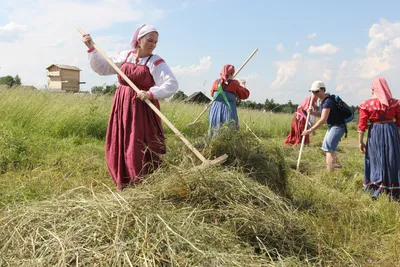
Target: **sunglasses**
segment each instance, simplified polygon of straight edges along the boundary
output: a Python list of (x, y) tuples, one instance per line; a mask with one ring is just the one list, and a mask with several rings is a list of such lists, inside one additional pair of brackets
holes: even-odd
[(320, 90), (316, 90), (318, 91), (312, 91), (313, 94), (316, 94), (320, 92)]

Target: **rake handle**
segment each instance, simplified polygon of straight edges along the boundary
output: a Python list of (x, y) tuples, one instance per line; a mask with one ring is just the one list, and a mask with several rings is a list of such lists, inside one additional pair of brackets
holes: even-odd
[[(146, 99), (145, 101), (148, 106), (161, 118), (163, 122), (167, 124), (170, 129), (175, 133), (192, 152), (204, 163), (208, 160), (182, 135), (182, 134), (164, 115), (150, 100)], [(121, 71), (97, 45), (93, 42), (94, 47), (102, 56), (117, 73), (125, 80), (136, 93), (139, 93), (140, 91), (134, 83)], [(79, 33), (83, 36), (85, 33), (82, 29), (78, 29)]]
[[(298, 171), (299, 169), (300, 163), (302, 152), (304, 145), (305, 137), (307, 136), (302, 136), (302, 140), (300, 149), (298, 158), (296, 170)], [(310, 115), (310, 112), (308, 112), (306, 119), (306, 121), (304, 131), (308, 130), (307, 129), (308, 124)], [(312, 94), (310, 101), (310, 103), (308, 108), (309, 110), (312, 106), (312, 103), (314, 98), (314, 94)]]

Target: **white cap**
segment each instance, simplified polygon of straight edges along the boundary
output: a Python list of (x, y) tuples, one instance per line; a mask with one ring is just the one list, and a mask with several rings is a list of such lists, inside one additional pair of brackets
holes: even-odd
[(321, 81), (317, 80), (318, 81), (314, 81), (312, 84), (311, 89), (310, 87), (309, 91), (317, 91), (321, 89), (319, 88), (325, 88), (325, 84)]

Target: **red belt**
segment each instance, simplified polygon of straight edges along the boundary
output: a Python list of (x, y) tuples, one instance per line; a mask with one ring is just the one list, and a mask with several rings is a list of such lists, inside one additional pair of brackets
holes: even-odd
[(375, 124), (384, 124), (393, 122), (393, 120), (383, 120), (381, 121), (373, 121), (370, 123)]

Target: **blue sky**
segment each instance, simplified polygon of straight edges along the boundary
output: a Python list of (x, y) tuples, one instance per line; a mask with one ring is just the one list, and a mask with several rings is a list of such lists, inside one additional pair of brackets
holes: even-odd
[(224, 64), (233, 64), (238, 69), (251, 53), (258, 47), (257, 52), (236, 78), (245, 78), (251, 93), (250, 100), (260, 102), (273, 98), (277, 103), (298, 102), (308, 96), (308, 89), (313, 81), (319, 79), (324, 81), (329, 92), (340, 94), (345, 101), (356, 106), (369, 97), (372, 78), (382, 76), (387, 79), (394, 97), (400, 98), (400, 19), (399, 15), (400, 1), (251, 1), (193, 0), (189, 1), (165, 0), (110, 1), (40, 0), (22, 1), (0, 0), (0, 76), (20, 74), (23, 83), (43, 88), (47, 83), (46, 68), (53, 63), (73, 65), (82, 69), (81, 80), (86, 82), (80, 89), (87, 90), (96, 85), (111, 84), (117, 81), (116, 76), (98, 76), (89, 68), (86, 50), (76, 29), (80, 27), (91, 34), (95, 42), (110, 55), (129, 48), (129, 41), (137, 26), (146, 23), (154, 24), (160, 32), (158, 48), (154, 51), (165, 59), (178, 78), (180, 89), (188, 95), (196, 91), (202, 91), (208, 94), (211, 84), (219, 75), (220, 70)]

